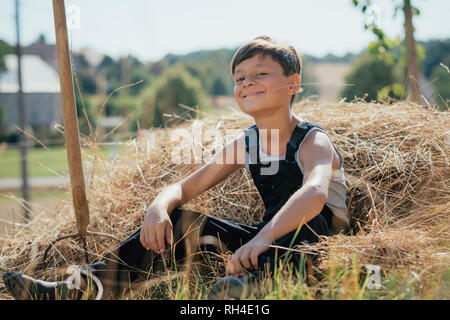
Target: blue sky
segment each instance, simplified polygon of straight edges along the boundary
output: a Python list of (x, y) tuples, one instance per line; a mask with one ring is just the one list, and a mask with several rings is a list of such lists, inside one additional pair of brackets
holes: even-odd
[[(168, 53), (182, 54), (201, 49), (234, 48), (259, 35), (266, 34), (278, 40), (290, 42), (303, 53), (321, 56), (330, 53), (342, 55), (348, 52), (360, 52), (373, 38), (371, 33), (363, 29), (364, 20), (359, 9), (354, 8), (350, 0), (231, 0), (224, 1), (206, 0), (174, 1), (128, 0), (66, 0), (66, 6), (75, 5), (80, 9), (80, 29), (69, 31), (73, 49), (88, 47), (115, 57), (128, 54), (132, 54), (143, 60), (158, 60)], [(415, 18), (416, 36), (417, 40), (442, 39), (450, 37), (450, 0), (412, 0), (421, 11), (421, 15)], [(52, 6), (52, 0), (21, 0), (22, 43), (26, 45), (34, 41), (40, 33), (44, 34), (49, 42), (55, 42)], [(393, 4), (401, 0), (372, 0), (378, 6), (380, 23), (388, 35), (392, 37), (402, 32), (403, 24), (402, 11), (393, 19)], [(14, 0), (0, 0), (0, 38), (15, 44)]]

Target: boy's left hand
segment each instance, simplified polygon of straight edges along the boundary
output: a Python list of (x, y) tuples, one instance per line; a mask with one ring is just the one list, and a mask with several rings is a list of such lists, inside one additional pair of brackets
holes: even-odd
[(228, 273), (238, 277), (244, 276), (246, 270), (258, 269), (258, 256), (263, 252), (267, 250), (272, 243), (271, 239), (260, 232), (251, 240), (237, 250), (235, 252), (232, 257), (228, 263), (226, 268)]

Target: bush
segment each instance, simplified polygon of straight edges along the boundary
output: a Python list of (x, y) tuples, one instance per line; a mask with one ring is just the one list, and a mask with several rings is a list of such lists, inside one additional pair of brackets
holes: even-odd
[(9, 130), (5, 130), (7, 131), (3, 133), (2, 131), (0, 134), (0, 142), (13, 143), (18, 143), (19, 141), (19, 131), (16, 129), (14, 129)]
[[(435, 99), (440, 107), (444, 112), (447, 108), (446, 104), (448, 99), (450, 98), (450, 73), (446, 68), (439, 64), (433, 70), (432, 74), (431, 79), (436, 79), (434, 85), (436, 93)], [(448, 56), (442, 64), (449, 68), (450, 62), (450, 56)]]
[[(114, 96), (110, 99), (106, 105), (107, 116), (122, 116), (123, 118), (127, 118), (126, 123), (128, 125), (127, 130), (129, 129), (135, 132), (138, 128), (137, 122), (141, 114), (141, 105), (139, 97), (128, 95), (120, 95), (118, 96)], [(122, 129), (126, 126), (124, 122), (120, 128)]]
[(200, 109), (204, 109), (207, 96), (198, 79), (194, 77), (181, 66), (175, 66), (166, 70), (156, 83), (155, 83), (141, 95), (142, 110), (140, 118), (142, 128), (153, 126), (157, 127), (166, 126), (167, 122), (163, 117), (164, 112), (170, 114), (174, 113), (179, 115), (183, 118), (191, 117), (195, 117), (195, 112), (179, 106), (182, 104), (194, 108), (198, 105)]
[(363, 97), (366, 93), (368, 101), (377, 100), (379, 91), (383, 91), (383, 98), (387, 95), (397, 99), (401, 98), (403, 91), (399, 90), (398, 86), (393, 86), (397, 83), (402, 83), (401, 78), (393, 63), (386, 59), (376, 58), (366, 52), (361, 58), (356, 60), (350, 72), (345, 78), (346, 83), (351, 85), (345, 87), (341, 93), (341, 98), (347, 98), (347, 101), (351, 101), (356, 97)]
[(4, 60), (4, 56), (7, 54), (11, 54), (15, 52), (15, 51), (14, 47), (9, 45), (9, 44), (2, 40), (0, 40), (0, 72), (4, 71), (6, 70), (6, 66)]
[(105, 112), (107, 116), (121, 116), (125, 117), (130, 115), (130, 113), (134, 113), (138, 111), (140, 106), (139, 102), (139, 98), (127, 95), (117, 95), (119, 96), (114, 96), (109, 99), (106, 105), (106, 112)]
[(1, 104), (0, 107), (0, 132), (1, 132), (3, 128), (3, 124), (5, 117), (5, 112)]

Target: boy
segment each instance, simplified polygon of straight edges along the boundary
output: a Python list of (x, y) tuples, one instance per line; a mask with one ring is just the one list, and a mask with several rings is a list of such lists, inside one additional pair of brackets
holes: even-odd
[[(250, 285), (255, 274), (272, 273), (279, 257), (289, 253), (285, 250), (275, 249), (272, 244), (281, 247), (317, 242), (320, 235), (329, 235), (331, 230), (338, 231), (348, 227), (349, 221), (345, 204), (346, 188), (343, 169), (343, 158), (334, 146), (324, 128), (315, 123), (297, 118), (292, 112), (292, 104), (301, 83), (301, 58), (292, 46), (276, 42), (265, 35), (254, 39), (237, 50), (231, 62), (231, 70), (234, 80), (234, 95), (241, 110), (255, 119), (255, 124), (228, 144), (205, 165), (179, 182), (165, 188), (154, 200), (148, 208), (141, 228), (118, 247), (93, 264), (82, 268), (83, 278), (79, 273), (62, 282), (47, 282), (36, 280), (16, 272), (6, 273), (3, 278), (6, 286), (15, 298), (27, 298), (36, 297), (44, 299), (64, 298), (68, 296), (79, 297), (86, 281), (93, 278), (99, 280), (105, 293), (118, 295), (133, 282), (147, 279), (150, 273), (160, 271), (168, 264), (181, 263), (206, 251), (218, 252), (231, 251), (233, 255), (225, 267), (229, 276), (217, 283), (207, 297), (213, 299), (226, 297), (238, 298), (245, 286)], [(244, 167), (250, 172), (262, 199), (266, 210), (262, 221), (249, 226), (186, 210), (181, 210), (181, 206), (226, 178), (237, 169)], [(289, 254), (288, 261), (298, 265), (300, 261), (298, 254)], [(170, 245), (169, 252), (173, 259), (165, 261), (166, 244)], [(226, 155), (232, 154), (234, 158), (231, 164), (226, 162)]]

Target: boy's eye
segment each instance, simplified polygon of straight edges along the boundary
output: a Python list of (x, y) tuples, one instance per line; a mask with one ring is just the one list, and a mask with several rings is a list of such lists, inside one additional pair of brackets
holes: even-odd
[[(255, 74), (257, 75), (255, 76), (260, 77), (268, 74), (265, 72), (259, 72)], [(243, 81), (244, 79), (244, 77), (241, 77), (237, 79), (236, 78), (235, 82), (238, 83)]]

